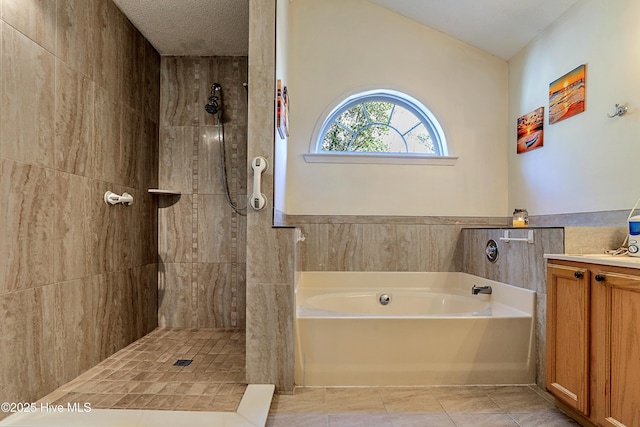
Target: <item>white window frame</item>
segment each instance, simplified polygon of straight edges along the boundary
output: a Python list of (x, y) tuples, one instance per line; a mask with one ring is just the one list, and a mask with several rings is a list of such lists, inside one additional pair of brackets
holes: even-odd
[[(409, 164), (454, 166), (458, 157), (451, 155), (450, 148), (447, 143), (444, 131), (436, 118), (423, 104), (405, 93), (396, 90), (384, 89), (374, 89), (372, 90), (358, 91), (341, 99), (333, 104), (323, 113), (315, 127), (310, 145), (309, 153), (305, 153), (303, 157), (307, 163), (352, 163), (375, 164)], [(434, 144), (441, 150), (441, 155), (414, 153), (377, 153), (355, 152), (332, 152), (322, 151), (322, 138), (326, 129), (330, 127), (334, 120), (345, 111), (361, 102), (366, 102), (371, 100), (387, 100), (408, 109), (418, 117), (422, 116), (422, 121), (434, 138)]]

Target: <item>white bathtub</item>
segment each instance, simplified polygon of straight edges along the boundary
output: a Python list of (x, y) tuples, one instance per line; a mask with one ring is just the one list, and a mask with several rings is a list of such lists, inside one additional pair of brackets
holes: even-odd
[[(295, 383), (301, 386), (399, 386), (477, 384), (530, 384), (535, 382), (534, 314), (535, 292), (462, 273), (367, 272), (301, 272), (296, 284), (295, 355)], [(472, 285), (492, 286), (492, 295), (471, 295)], [(383, 306), (379, 301), (382, 294), (389, 296), (390, 302)]]

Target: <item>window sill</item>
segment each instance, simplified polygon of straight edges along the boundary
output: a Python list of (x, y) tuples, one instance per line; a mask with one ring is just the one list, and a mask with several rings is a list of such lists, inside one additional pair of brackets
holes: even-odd
[(423, 165), (446, 166), (454, 166), (458, 158), (453, 156), (443, 156), (423, 155), (413, 154), (409, 155), (405, 154), (383, 154), (353, 153), (348, 154), (338, 153), (308, 153), (303, 155), (305, 162), (310, 163), (333, 163), (356, 164), (410, 164)]

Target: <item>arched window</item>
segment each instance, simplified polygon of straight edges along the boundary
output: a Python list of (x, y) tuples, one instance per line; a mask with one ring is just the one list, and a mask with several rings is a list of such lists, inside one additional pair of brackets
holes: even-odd
[(306, 161), (333, 161), (336, 156), (342, 159), (352, 156), (369, 159), (381, 158), (396, 159), (427, 159), (436, 157), (450, 159), (444, 134), (438, 122), (428, 109), (419, 102), (406, 94), (389, 90), (373, 90), (353, 95), (345, 99), (328, 114), (318, 133), (314, 152), (321, 155), (334, 155), (332, 159), (325, 156), (323, 160), (313, 156), (305, 157)]

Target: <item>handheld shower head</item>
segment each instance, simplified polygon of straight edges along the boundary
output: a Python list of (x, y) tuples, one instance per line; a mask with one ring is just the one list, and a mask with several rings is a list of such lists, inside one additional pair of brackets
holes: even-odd
[(205, 106), (205, 111), (208, 113), (213, 115), (218, 113), (220, 109), (218, 101), (219, 101), (219, 97), (217, 94), (221, 89), (221, 85), (218, 83), (214, 83), (211, 88), (211, 94), (208, 102)]

